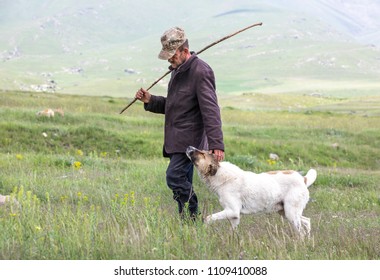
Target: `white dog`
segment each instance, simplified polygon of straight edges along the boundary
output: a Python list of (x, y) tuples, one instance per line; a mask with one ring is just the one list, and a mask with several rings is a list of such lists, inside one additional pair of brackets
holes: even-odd
[(309, 200), (309, 194), (308, 187), (313, 184), (317, 177), (317, 173), (314, 169), (310, 169), (304, 177), (295, 171), (275, 171), (257, 174), (243, 170), (229, 162), (217, 162), (214, 156), (207, 151), (201, 151), (191, 146), (187, 148), (186, 153), (196, 168), (201, 178), (210, 189), (218, 195), (220, 203), (224, 210), (206, 217), (206, 223), (222, 219), (228, 219), (231, 223), (233, 228), (237, 227), (240, 221), (240, 214), (247, 214), (263, 212), (265, 213), (278, 212), (287, 218), (298, 234), (302, 236), (310, 233), (311, 228), (310, 219), (301, 215)]

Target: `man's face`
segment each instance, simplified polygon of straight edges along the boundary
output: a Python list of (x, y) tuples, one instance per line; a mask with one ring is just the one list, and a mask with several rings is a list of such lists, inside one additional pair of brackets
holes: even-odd
[(186, 52), (184, 50), (180, 51), (181, 50), (177, 49), (175, 54), (170, 58), (169, 57), (168, 61), (171, 65), (171, 67), (175, 69), (177, 68), (186, 61)]

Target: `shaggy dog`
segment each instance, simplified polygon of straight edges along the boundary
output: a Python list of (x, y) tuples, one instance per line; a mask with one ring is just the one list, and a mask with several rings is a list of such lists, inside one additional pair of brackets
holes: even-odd
[(311, 228), (309, 218), (302, 216), (302, 213), (309, 199), (309, 194), (308, 187), (313, 184), (317, 177), (317, 173), (314, 169), (310, 169), (304, 177), (295, 171), (275, 171), (257, 174), (248, 171), (244, 171), (234, 164), (227, 162), (218, 162), (213, 155), (206, 151), (201, 151), (191, 146), (187, 148), (186, 154), (193, 163), (197, 170), (200, 177), (210, 189), (217, 194), (220, 203), (224, 210), (220, 212), (207, 216), (205, 222), (209, 223), (216, 220), (227, 219), (230, 221), (233, 228), (237, 227), (240, 221), (240, 214), (250, 214), (263, 212), (265, 213), (278, 212), (287, 218), (295, 230), (300, 236), (309, 235)]

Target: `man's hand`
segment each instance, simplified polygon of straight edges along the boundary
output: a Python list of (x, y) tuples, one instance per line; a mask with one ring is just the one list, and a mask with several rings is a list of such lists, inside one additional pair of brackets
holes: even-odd
[(221, 161), (225, 160), (224, 159), (224, 151), (215, 149), (213, 150), (211, 150), (210, 153), (213, 153), (215, 156), (218, 162)]
[(142, 88), (136, 92), (135, 98), (145, 103), (149, 103), (151, 96), (151, 94), (147, 91)]

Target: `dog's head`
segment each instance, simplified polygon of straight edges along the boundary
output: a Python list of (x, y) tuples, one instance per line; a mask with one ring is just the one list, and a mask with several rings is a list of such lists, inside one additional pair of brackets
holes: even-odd
[(214, 176), (219, 168), (219, 164), (215, 157), (215, 155), (210, 153), (207, 151), (202, 151), (195, 148), (191, 146), (189, 146), (186, 151), (186, 153), (189, 158), (202, 176)]

